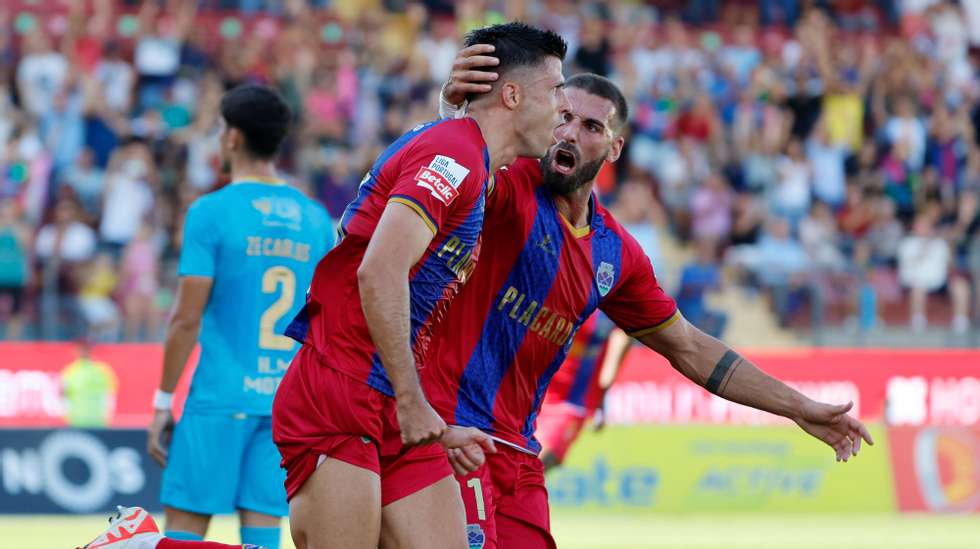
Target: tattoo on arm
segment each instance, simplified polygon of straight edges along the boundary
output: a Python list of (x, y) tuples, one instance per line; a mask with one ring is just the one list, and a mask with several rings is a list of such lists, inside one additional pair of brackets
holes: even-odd
[(729, 382), (735, 371), (743, 361), (742, 357), (732, 350), (728, 350), (721, 358), (716, 365), (705, 385), (706, 389), (713, 394), (720, 395)]

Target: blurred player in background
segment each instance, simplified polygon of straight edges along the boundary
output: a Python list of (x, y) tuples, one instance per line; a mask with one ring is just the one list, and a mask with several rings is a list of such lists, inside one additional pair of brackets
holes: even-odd
[[(155, 417), (149, 429), (149, 452), (164, 468), (161, 499), (166, 509), (166, 535), (177, 540), (201, 540), (206, 533), (211, 515), (239, 512), (242, 542), (277, 549), (280, 542), (280, 517), (288, 514), (279, 454), (272, 440), (272, 403), (277, 387), (299, 345), (282, 334), (289, 319), (301, 308), (303, 291), (309, 286), (316, 263), (334, 244), (333, 224), (326, 210), (278, 177), (273, 162), (292, 122), (292, 112), (278, 93), (266, 87), (244, 86), (229, 91), (220, 102), (223, 130), (220, 138), (222, 159), (232, 183), (193, 202), (185, 218), (177, 299), (167, 333), (160, 387), (154, 399)], [(172, 394), (196, 342), (201, 341), (201, 354), (180, 422), (174, 428), (171, 408)]]
[[(568, 353), (575, 333), (595, 310), (602, 310), (623, 330), (666, 357), (679, 372), (708, 390), (727, 399), (793, 419), (804, 430), (834, 448), (839, 461), (857, 453), (861, 439), (872, 440), (863, 424), (846, 414), (852, 404), (832, 405), (814, 401), (766, 374), (719, 341), (689, 325), (657, 282), (651, 263), (637, 242), (597, 201), (591, 190), (602, 164), (617, 161), (622, 150), (628, 114), (626, 100), (616, 86), (601, 76), (585, 74), (572, 77), (565, 83), (569, 106), (555, 135), (557, 141), (543, 158), (522, 158), (496, 173), (497, 184), (488, 196), (482, 250), (494, 260), (478, 265), (433, 337), (435, 361), (423, 371), (423, 382), (431, 403), (448, 424), (475, 427), (493, 435), (501, 451), (486, 456), (486, 464), (467, 474), (476, 464), (456, 448), (449, 451), (465, 503), (471, 544), (496, 549), (554, 548), (539, 443), (535, 437), (536, 418), (548, 384)], [(444, 106), (461, 105), (468, 93), (486, 91), (486, 77), (479, 68), (494, 65), (484, 48), (472, 45), (460, 53), (440, 104)]]
[(422, 124), (396, 140), (375, 162), (341, 220), (342, 241), (319, 263), (306, 306), (287, 331), (304, 344), (283, 381), (274, 406), (274, 434), (286, 467), (292, 535), (298, 547), (353, 549), (384, 547), (419, 548), (466, 548), (464, 512), (444, 448), (432, 442), (440, 440), (446, 447), (475, 446), (476, 440), (493, 449), (489, 437), (476, 430), (449, 429), (430, 406), (419, 384), (416, 368), (428, 367), (430, 339), (448, 304), (472, 270), (478, 258), (486, 192), (492, 172), (521, 155), (542, 155), (549, 148), (560, 110), (566, 110), (561, 65), (567, 46), (558, 35), (515, 22), (476, 30), (467, 37), (467, 43), (486, 42), (497, 46), (500, 78), (490, 92), (474, 99), (468, 117)]
[(602, 406), (605, 394), (614, 382), (631, 345), (631, 339), (624, 331), (616, 327), (611, 319), (600, 311), (595, 313), (586, 320), (574, 335), (568, 355), (550, 382), (536, 422), (536, 436), (542, 447), (539, 456), (546, 472), (551, 468), (562, 463), (567, 452), (579, 435), (587, 419), (591, 418), (596, 430), (604, 425)]

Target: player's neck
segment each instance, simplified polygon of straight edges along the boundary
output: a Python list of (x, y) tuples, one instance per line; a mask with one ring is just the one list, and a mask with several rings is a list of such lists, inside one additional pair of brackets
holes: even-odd
[(491, 174), (502, 167), (513, 163), (517, 157), (517, 144), (512, 132), (505, 124), (509, 123), (506, 117), (494, 116), (490, 110), (486, 109), (472, 110), (468, 115), (476, 121), (489, 150)]
[(231, 179), (233, 182), (242, 181), (268, 181), (280, 179), (277, 173), (273, 162), (268, 160), (262, 160), (242, 157), (234, 160), (231, 166)]
[(553, 198), (558, 212), (575, 228), (582, 228), (588, 226), (590, 222), (589, 215), (589, 208), (590, 198), (593, 187), (593, 182), (589, 182), (572, 192), (566, 195), (553, 194)]

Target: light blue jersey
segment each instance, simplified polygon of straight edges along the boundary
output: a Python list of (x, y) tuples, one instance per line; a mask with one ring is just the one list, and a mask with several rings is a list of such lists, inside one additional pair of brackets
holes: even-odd
[(241, 181), (199, 198), (190, 208), (185, 219), (184, 238), (178, 274), (182, 276), (202, 276), (214, 279), (211, 294), (203, 316), (200, 336), (201, 354), (184, 409), (193, 413), (270, 415), (275, 391), (299, 344), (282, 333), (301, 307), (318, 261), (334, 245), (335, 234), (332, 220), (325, 209), (296, 189), (281, 183), (253, 181)]

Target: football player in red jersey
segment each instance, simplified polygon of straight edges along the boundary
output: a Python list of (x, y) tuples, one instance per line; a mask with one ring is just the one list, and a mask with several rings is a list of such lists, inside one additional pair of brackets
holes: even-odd
[[(657, 282), (651, 264), (637, 243), (599, 203), (591, 192), (596, 175), (604, 163), (617, 161), (623, 147), (628, 105), (618, 87), (598, 75), (576, 75), (565, 83), (570, 106), (555, 134), (557, 142), (542, 159), (522, 158), (495, 174), (498, 183), (488, 195), (482, 252), (495, 258), (478, 266), (451, 306), (447, 318), (432, 339), (437, 348), (422, 380), (431, 403), (449, 424), (476, 427), (494, 436), (500, 451), (486, 456), (486, 464), (467, 474), (475, 465), (463, 452), (450, 450), (467, 510), (468, 533), (489, 548), (525, 549), (552, 548), (543, 466), (536, 455), (541, 447), (534, 436), (535, 420), (547, 386), (569, 350), (575, 331), (598, 308), (631, 336), (668, 358), (673, 367), (692, 381), (721, 397), (795, 420), (803, 430), (832, 447), (840, 461), (858, 453), (862, 440), (873, 443), (866, 427), (847, 413), (852, 404), (832, 405), (814, 401), (768, 375), (721, 342), (697, 330), (685, 320)], [(479, 45), (461, 51), (444, 92), (443, 105), (461, 105), (466, 93), (484, 92), (482, 81), (472, 77), (490, 59)]]
[(286, 333), (304, 344), (284, 377), (273, 404), (273, 435), (286, 469), (292, 534), (298, 548), (374, 549), (379, 546), (406, 548), (463, 548), (467, 546), (464, 511), (446, 454), (437, 441), (448, 447), (465, 446), (478, 464), (483, 456), (474, 441), (493, 449), (488, 436), (476, 430), (450, 429), (428, 404), (415, 370), (428, 364), (431, 338), (453, 296), (472, 270), (479, 254), (485, 195), (493, 171), (522, 155), (543, 155), (553, 142), (559, 112), (567, 110), (561, 67), (567, 46), (559, 36), (517, 22), (474, 30), (466, 41), (494, 44), (500, 75), (489, 92), (472, 98), (470, 114), (464, 118), (419, 125), (386, 149), (369, 171), (340, 221), (340, 243), (318, 264), (305, 308), (293, 321)]
[(535, 435), (542, 447), (539, 456), (546, 472), (564, 461), (565, 455), (580, 434), (586, 420), (591, 417), (597, 430), (603, 425), (602, 404), (606, 392), (615, 380), (631, 344), (629, 336), (615, 325), (605, 314), (600, 311), (593, 314), (577, 331), (565, 360), (550, 382), (535, 425)]

